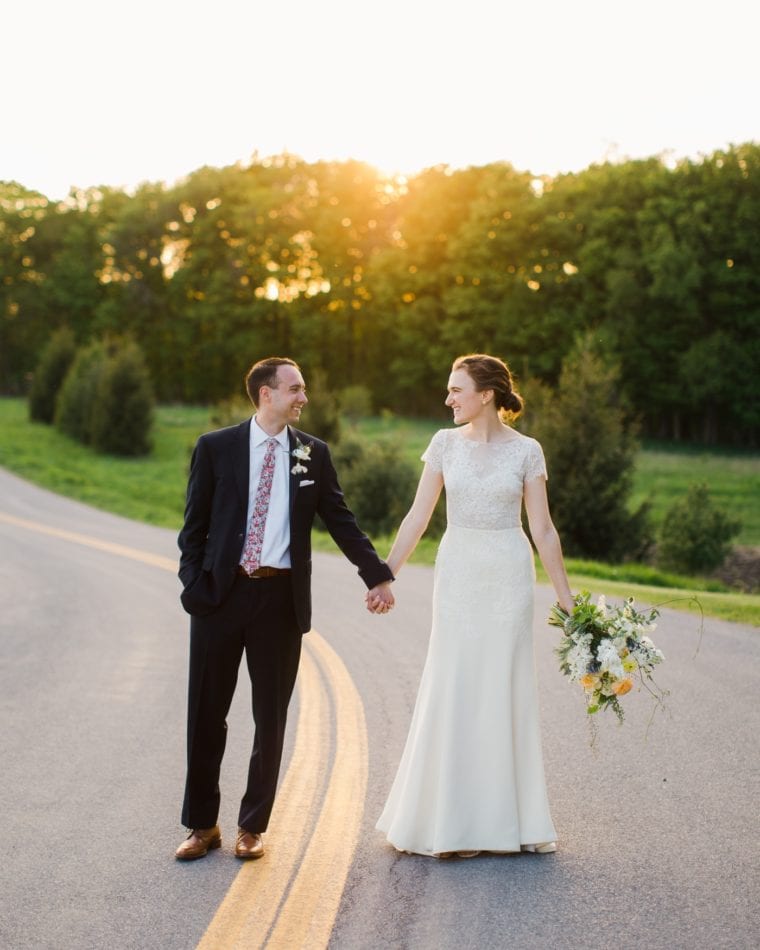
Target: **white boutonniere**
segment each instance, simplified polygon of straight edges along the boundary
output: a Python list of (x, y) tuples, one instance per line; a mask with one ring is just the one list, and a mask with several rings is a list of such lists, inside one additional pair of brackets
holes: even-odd
[(306, 473), (308, 468), (300, 462), (309, 462), (313, 442), (306, 445), (302, 444), (298, 438), (296, 438), (296, 446), (292, 451), (291, 455), (297, 460), (295, 465), (291, 469), (292, 474)]

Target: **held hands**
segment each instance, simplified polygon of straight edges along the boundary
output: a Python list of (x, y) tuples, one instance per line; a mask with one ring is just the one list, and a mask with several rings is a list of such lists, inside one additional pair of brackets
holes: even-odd
[(395, 601), (391, 588), (390, 582), (384, 582), (367, 591), (365, 598), (366, 605), (369, 612), (377, 614), (382, 614), (386, 613), (393, 608)]

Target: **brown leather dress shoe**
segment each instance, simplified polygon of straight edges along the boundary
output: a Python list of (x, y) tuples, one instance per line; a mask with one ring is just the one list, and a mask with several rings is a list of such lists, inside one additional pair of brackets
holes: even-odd
[(193, 860), (203, 857), (211, 850), (221, 848), (221, 835), (219, 826), (215, 825), (212, 829), (192, 829), (187, 839), (178, 848), (175, 853), (176, 859), (184, 861)]
[(236, 857), (243, 859), (254, 859), (262, 857), (264, 853), (262, 834), (249, 832), (242, 828), (238, 828), (238, 832), (235, 850)]

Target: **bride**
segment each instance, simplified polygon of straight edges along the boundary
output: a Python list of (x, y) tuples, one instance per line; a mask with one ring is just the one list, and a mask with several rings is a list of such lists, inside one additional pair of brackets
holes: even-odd
[(492, 852), (555, 851), (557, 838), (549, 808), (543, 767), (532, 639), (534, 564), (531, 546), (521, 527), (521, 506), (525, 504), (532, 537), (562, 607), (572, 611), (573, 603), (558, 537), (548, 510), (544, 456), (539, 443), (504, 423), (522, 410), (522, 399), (514, 389), (507, 365), (496, 357), (478, 354), (460, 357), (453, 364), (446, 401), (459, 428), (438, 430), (422, 457), (425, 465), (412, 507), (401, 524), (386, 563), (396, 576), (425, 530), (442, 488), (446, 487), (447, 527), (436, 558), (431, 637), (409, 733), (392, 788), (377, 827), (399, 851), (444, 857)]

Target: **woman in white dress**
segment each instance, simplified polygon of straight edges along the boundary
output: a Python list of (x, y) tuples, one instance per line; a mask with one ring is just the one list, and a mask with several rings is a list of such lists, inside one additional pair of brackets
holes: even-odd
[(492, 356), (477, 354), (458, 358), (453, 364), (446, 401), (459, 428), (438, 430), (423, 456), (425, 464), (412, 508), (402, 521), (387, 561), (396, 576), (424, 532), (444, 484), (446, 489), (447, 526), (436, 557), (431, 638), (408, 737), (386, 805), (376, 826), (399, 851), (444, 857), (469, 857), (482, 852), (556, 851), (556, 835), (548, 804), (543, 766), (532, 638), (534, 567), (531, 545), (521, 527), (521, 508), (524, 501), (533, 540), (562, 607), (571, 611), (573, 604), (558, 537), (548, 510), (544, 456), (538, 442), (515, 431), (501, 419), (515, 417), (523, 407), (506, 364)]

